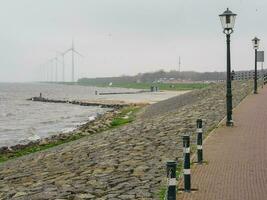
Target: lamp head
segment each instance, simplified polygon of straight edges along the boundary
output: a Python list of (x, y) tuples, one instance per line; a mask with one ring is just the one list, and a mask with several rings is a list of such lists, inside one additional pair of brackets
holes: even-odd
[(226, 12), (225, 10), (221, 15), (219, 15), (224, 33), (229, 34), (230, 34), (234, 31), (233, 30), (235, 23), (235, 19), (237, 15), (235, 14), (227, 8)]
[(253, 47), (254, 49), (258, 49), (259, 47), (260, 38), (259, 40), (256, 36), (253, 40), (252, 38)]

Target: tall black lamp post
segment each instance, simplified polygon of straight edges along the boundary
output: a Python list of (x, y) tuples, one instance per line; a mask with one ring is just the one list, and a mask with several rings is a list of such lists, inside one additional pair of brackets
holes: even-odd
[(226, 101), (227, 109), (227, 117), (226, 126), (233, 126), (232, 113), (232, 98), (231, 79), (231, 68), (230, 49), (230, 36), (232, 32), (233, 34), (233, 27), (234, 29), (236, 15), (227, 8), (227, 9), (223, 14), (219, 15), (223, 29), (223, 33), (227, 34), (226, 35), (227, 49), (227, 81), (226, 79), (227, 85)]
[(253, 47), (255, 50), (255, 65), (254, 80), (254, 94), (257, 94), (257, 49), (259, 48), (259, 44), (260, 38), (259, 40), (256, 36), (252, 41), (253, 43)]

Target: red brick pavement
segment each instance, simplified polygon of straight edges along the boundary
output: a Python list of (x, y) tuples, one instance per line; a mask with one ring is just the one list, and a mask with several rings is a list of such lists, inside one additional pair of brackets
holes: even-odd
[(192, 179), (192, 188), (197, 190), (190, 193), (178, 192), (178, 199), (189, 200), (267, 200), (267, 88), (263, 88), (257, 95), (250, 95), (235, 109), (233, 117), (235, 124), (233, 128), (223, 126), (217, 129), (211, 136), (207, 138), (203, 147), (204, 155), (204, 159), (208, 163), (203, 165), (193, 165), (191, 173)]

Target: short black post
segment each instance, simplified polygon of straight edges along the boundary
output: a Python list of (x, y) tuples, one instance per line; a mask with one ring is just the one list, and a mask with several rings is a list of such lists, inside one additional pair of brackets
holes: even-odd
[(197, 135), (197, 160), (200, 165), (203, 161), (203, 151), (202, 147), (203, 135), (202, 126), (203, 128), (202, 123), (202, 119), (197, 119), (197, 131), (196, 129)]
[(190, 136), (188, 135), (184, 135), (183, 138), (183, 144), (184, 160), (184, 188), (185, 192), (190, 192), (191, 190), (191, 181), (190, 164)]
[(167, 190), (167, 200), (176, 200), (176, 173), (177, 163), (174, 161), (168, 161), (166, 165), (167, 169), (167, 177), (168, 181)]

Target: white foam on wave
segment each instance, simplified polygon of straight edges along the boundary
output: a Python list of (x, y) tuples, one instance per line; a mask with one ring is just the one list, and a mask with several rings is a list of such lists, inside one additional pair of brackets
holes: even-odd
[(36, 133), (36, 129), (33, 127), (32, 127), (28, 129), (28, 133), (31, 135), (28, 137), (27, 136), (27, 140), (31, 141), (35, 141), (40, 139), (40, 135), (39, 137)]
[(41, 139), (40, 138), (40, 136), (36, 135), (35, 135), (28, 137), (27, 140), (34, 141)]
[(72, 127), (68, 127), (68, 128), (61, 129), (63, 130), (60, 132), (64, 133), (67, 133), (75, 130), (77, 128)]
[(101, 115), (101, 114), (97, 112), (95, 115), (92, 115), (88, 117), (89, 121), (90, 122), (96, 120), (96, 118), (100, 117)]
[(94, 121), (96, 118), (96, 116), (89, 116), (88, 120), (89, 118), (89, 121)]

